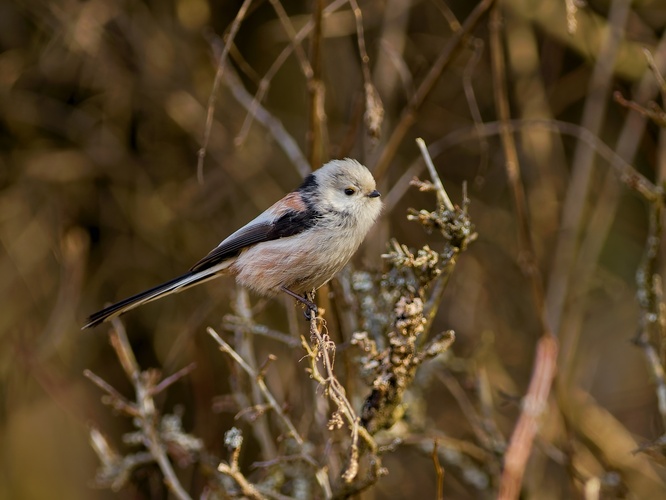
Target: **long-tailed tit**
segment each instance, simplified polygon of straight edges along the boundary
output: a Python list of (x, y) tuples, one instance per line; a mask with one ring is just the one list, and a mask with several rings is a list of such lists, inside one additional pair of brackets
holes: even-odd
[(380, 213), (382, 205), (374, 178), (366, 167), (352, 159), (332, 160), (308, 176), (299, 188), (288, 194), (246, 225), (233, 233), (183, 275), (119, 302), (91, 315), (83, 328), (92, 327), (144, 304), (222, 275), (234, 275), (237, 283), (265, 296), (272, 296), (283, 291), (307, 305), (312, 311), (316, 311), (315, 305), (300, 295), (322, 286), (341, 270), (356, 251)]

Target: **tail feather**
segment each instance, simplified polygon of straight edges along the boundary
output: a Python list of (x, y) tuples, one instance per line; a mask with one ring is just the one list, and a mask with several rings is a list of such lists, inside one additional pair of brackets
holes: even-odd
[(218, 276), (218, 273), (212, 269), (198, 272), (189, 272), (172, 280), (144, 291), (120, 301), (97, 312), (88, 317), (86, 323), (81, 330), (96, 326), (103, 322), (118, 316), (130, 310), (174, 292), (179, 292), (196, 284), (198, 284)]

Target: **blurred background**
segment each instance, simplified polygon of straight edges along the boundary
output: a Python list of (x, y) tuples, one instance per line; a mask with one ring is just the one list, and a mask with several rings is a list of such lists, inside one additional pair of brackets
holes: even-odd
[[(99, 390), (82, 373), (89, 368), (131, 399), (132, 390), (108, 342), (106, 325), (81, 333), (85, 317), (105, 305), (181, 274), (225, 237), (300, 183), (312, 163), (350, 155), (374, 170), (387, 208), (352, 264), (378, 274), (390, 237), (412, 247), (442, 247), (441, 237), (429, 235), (405, 218), (407, 207), (434, 209), (434, 197), (407, 186), (414, 175), (427, 179), (414, 138), (423, 136), (451, 198), (460, 204), (465, 182), (478, 239), (459, 259), (433, 328), (457, 332), (450, 359), (424, 367), (409, 404), (422, 428), (384, 458), (388, 472), (362, 498), (436, 498), (436, 474), (427, 444), (439, 438), (485, 448), (469, 419), (475, 411), (496, 424), (498, 436), (508, 441), (530, 378), (540, 325), (525, 268), (497, 124), (497, 99), (508, 99), (528, 209), (528, 220), (552, 326), (561, 343), (557, 386), (534, 447), (523, 488), (527, 497), (572, 498), (596, 477), (605, 497), (656, 498), (665, 494), (662, 452), (634, 453), (665, 431), (645, 353), (631, 343), (641, 324), (636, 282), (648, 235), (648, 204), (621, 182), (610, 164), (581, 139), (582, 131), (543, 127), (554, 119), (584, 127), (653, 182), (662, 183), (666, 156), (660, 128), (616, 101), (614, 91), (643, 105), (661, 97), (643, 50), (647, 48), (660, 66), (665, 56), (666, 7), (662, 1), (497, 0), (499, 25), (485, 12), (459, 44), (454, 37), (479, 1), (359, 0), (368, 66), (362, 64), (354, 2), (253, 0), (240, 25), (216, 94), (206, 158), (197, 166), (219, 55), (243, 2), (65, 0), (0, 2), (0, 487), (0, 498), (146, 498), (164, 491), (157, 468), (146, 465), (120, 493), (93, 487), (98, 460), (87, 440), (92, 423), (124, 454), (133, 448), (120, 440), (132, 422), (101, 403)], [(156, 399), (161, 412), (182, 408), (185, 431), (202, 438), (211, 454), (227, 457), (222, 435), (232, 426), (250, 426), (233, 418), (239, 409), (212, 404), (229, 394), (233, 367), (204, 331), (208, 325), (222, 331), (223, 317), (231, 312), (237, 293), (233, 280), (221, 279), (130, 312), (123, 318), (140, 366), (171, 374), (195, 361), (197, 368)], [(267, 382), (305, 430), (310, 409), (300, 387), (310, 387), (301, 348), (258, 335), (254, 340), (258, 360), (276, 354)], [(472, 454), (464, 461), (455, 458), (461, 449), (452, 444), (442, 460), (447, 498), (491, 498), (497, 487), (497, 469)], [(307, 331), (292, 300), (265, 301), (251, 295), (256, 321), (282, 332)], [(369, 389), (355, 378), (352, 355), (337, 360), (347, 372), (349, 396), (358, 409)], [(492, 30), (498, 37), (507, 95), (502, 96), (492, 62)], [(423, 85), (438, 61), (452, 46), (458, 48), (429, 88)], [(181, 470), (187, 488), (197, 497), (203, 485), (191, 467)], [(264, 459), (249, 440), (243, 450), (242, 467)], [(313, 13), (324, 6), (320, 43), (312, 44)], [(415, 113), (403, 137), (393, 135), (407, 111)], [(309, 27), (297, 49), (288, 51), (295, 34)], [(379, 100), (367, 106), (370, 79)], [(314, 87), (322, 108), (312, 113)], [(343, 345), (349, 339), (332, 330), (331, 337)], [(492, 450), (500, 462), (502, 443)]]

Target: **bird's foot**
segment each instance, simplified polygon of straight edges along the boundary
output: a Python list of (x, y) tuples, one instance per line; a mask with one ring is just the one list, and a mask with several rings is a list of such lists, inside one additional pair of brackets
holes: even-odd
[(280, 289), (303, 304), (306, 308), (304, 315), (307, 321), (310, 321), (318, 316), (318, 308), (314, 301), (314, 291), (304, 294), (304, 296), (299, 295), (296, 293), (283, 286)]

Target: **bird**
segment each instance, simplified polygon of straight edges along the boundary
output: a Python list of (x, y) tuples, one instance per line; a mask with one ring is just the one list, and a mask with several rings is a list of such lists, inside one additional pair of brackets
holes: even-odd
[(304, 295), (324, 285), (343, 268), (356, 251), (381, 213), (382, 204), (375, 180), (367, 167), (352, 158), (331, 160), (307, 176), (299, 187), (286, 195), (244, 226), (233, 233), (182, 275), (111, 305), (89, 316), (82, 329), (91, 328), (142, 305), (224, 275), (234, 276), (237, 283), (263, 296), (272, 297), (283, 291), (304, 304), (311, 316), (317, 314), (316, 305)]

